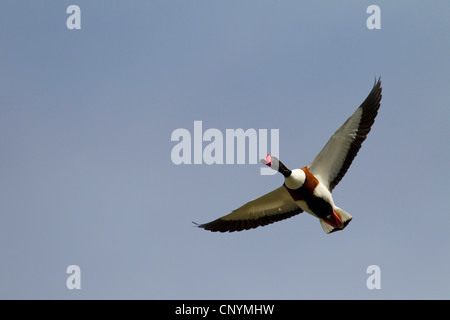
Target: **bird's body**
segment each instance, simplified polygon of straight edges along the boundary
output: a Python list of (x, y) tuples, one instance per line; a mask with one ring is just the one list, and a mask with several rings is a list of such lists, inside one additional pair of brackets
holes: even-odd
[(322, 226), (327, 233), (334, 231), (338, 229), (342, 229), (350, 222), (352, 217), (336, 206), (334, 203), (331, 192), (310, 172), (308, 167), (303, 167), (303, 168), (292, 170), (293, 174), (285, 180), (284, 186), (298, 206), (304, 211), (320, 219)]
[(281, 173), (285, 179), (284, 184), (273, 191), (240, 207), (229, 214), (208, 223), (199, 225), (199, 227), (212, 231), (228, 232), (246, 230), (265, 225), (294, 216), (304, 211), (318, 218), (324, 231), (328, 233), (344, 229), (353, 217), (333, 203), (332, 191), (346, 173), (371, 128), (379, 109), (381, 97), (381, 83), (378, 79), (367, 98), (348, 120), (336, 131), (322, 150), (308, 166), (297, 169), (289, 170), (280, 160), (268, 154), (266, 159), (261, 160), (262, 163)]

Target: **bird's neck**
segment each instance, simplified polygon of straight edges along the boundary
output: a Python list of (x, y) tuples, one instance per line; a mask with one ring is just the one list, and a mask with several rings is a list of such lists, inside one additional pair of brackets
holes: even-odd
[(278, 170), (285, 178), (289, 178), (287, 177), (291, 176), (292, 172), (290, 169), (288, 169), (280, 160)]

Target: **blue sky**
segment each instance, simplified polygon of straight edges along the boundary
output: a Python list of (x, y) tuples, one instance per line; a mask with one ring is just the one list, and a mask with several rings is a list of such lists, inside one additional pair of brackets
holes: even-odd
[[(421, 2), (395, 1), (316, 1), (227, 1), (1, 1), (0, 6), (0, 217), (0, 299), (446, 299), (450, 297), (449, 172), (450, 30), (448, 1)], [(221, 235), (194, 228), (191, 221), (208, 222), (283, 184), (282, 175), (260, 175), (260, 164), (176, 165), (171, 161), (172, 132), (181, 127), (193, 132), (194, 121), (199, 120), (205, 129), (279, 129), (280, 158), (290, 169), (308, 165), (338, 127), (351, 115), (371, 90), (376, 76), (382, 76), (383, 96), (378, 118), (351, 168), (333, 192), (335, 203), (355, 217), (346, 230), (326, 236), (317, 220), (305, 213), (257, 230)], [(81, 8), (81, 30), (66, 29), (67, 7), (74, 4)], [(66, 267), (76, 264), (81, 269), (81, 290), (68, 290)], [(374, 4), (381, 8), (381, 30), (367, 29), (367, 6)], [(381, 271), (381, 290), (368, 290), (366, 268), (377, 264)]]

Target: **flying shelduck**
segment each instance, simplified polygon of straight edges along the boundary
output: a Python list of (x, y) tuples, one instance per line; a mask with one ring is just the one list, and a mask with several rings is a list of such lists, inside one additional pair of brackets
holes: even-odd
[(308, 166), (297, 169), (290, 170), (277, 158), (268, 154), (266, 158), (261, 160), (262, 163), (279, 172), (284, 176), (285, 181), (282, 186), (244, 205), (227, 215), (205, 224), (196, 224), (201, 228), (215, 232), (230, 232), (246, 230), (270, 224), (299, 214), (304, 211), (318, 218), (324, 231), (330, 233), (344, 229), (352, 219), (351, 215), (335, 205), (332, 196), (332, 191), (345, 175), (371, 129), (379, 109), (382, 96), (381, 82), (380, 77), (375, 83), (373, 88), (365, 100), (340, 128), (334, 133), (326, 145)]

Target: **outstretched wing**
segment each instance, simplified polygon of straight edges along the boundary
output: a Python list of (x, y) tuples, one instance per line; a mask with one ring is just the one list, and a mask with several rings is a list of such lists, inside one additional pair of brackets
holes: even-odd
[(347, 171), (358, 152), (371, 129), (379, 109), (382, 96), (381, 80), (379, 78), (373, 88), (365, 100), (361, 105), (354, 113), (333, 135), (325, 146), (312, 162), (309, 167), (309, 171), (315, 176), (331, 191), (341, 180)]
[(198, 225), (198, 227), (215, 232), (229, 232), (246, 230), (273, 223), (285, 219), (287, 219), (304, 211), (298, 206), (289, 193), (284, 185), (261, 197), (251, 201), (239, 208), (233, 211), (229, 214), (208, 223)]

